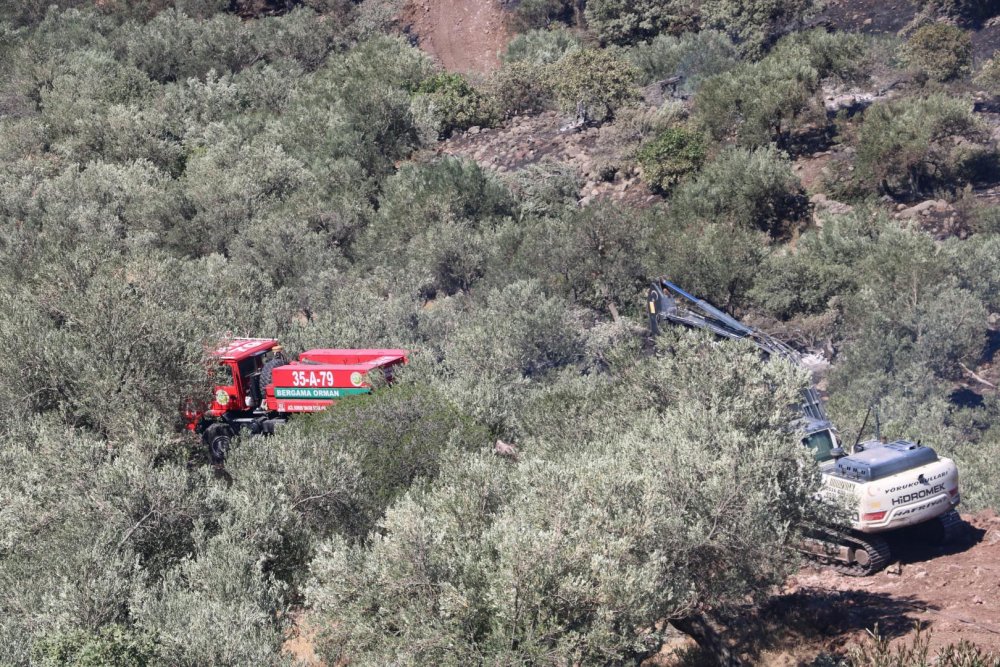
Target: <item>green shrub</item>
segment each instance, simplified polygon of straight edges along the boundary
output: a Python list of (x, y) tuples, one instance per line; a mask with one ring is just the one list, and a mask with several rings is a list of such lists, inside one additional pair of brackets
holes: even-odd
[(992, 58), (982, 63), (976, 74), (974, 81), (976, 84), (986, 89), (996, 90), (1000, 88), (1000, 51), (995, 51)]
[(520, 31), (526, 31), (541, 28), (547, 28), (556, 22), (570, 23), (577, 8), (577, 0), (519, 0), (514, 11), (513, 20), (514, 27)]
[(820, 78), (832, 78), (837, 81), (848, 83), (865, 83), (869, 78), (876, 57), (879, 43), (864, 35), (850, 32), (829, 32), (823, 28), (793, 33), (780, 40), (768, 56), (783, 59), (803, 59), (816, 69)]
[(637, 99), (638, 91), (635, 85), (637, 72), (632, 64), (607, 50), (587, 49), (569, 52), (552, 66), (551, 74), (557, 101), (565, 113), (583, 114), (585, 121), (600, 122), (611, 120), (619, 108)]
[[(434, 73), (427, 56), (401, 39), (380, 37), (363, 42), (345, 54), (329, 58), (317, 72), (309, 77), (307, 85), (297, 87), (288, 109), (271, 129), (289, 153), (308, 165), (325, 192), (333, 192), (334, 210), (339, 217), (351, 218), (354, 211), (364, 208), (363, 200), (372, 196), (366, 179), (378, 180), (395, 171), (395, 163), (410, 154), (419, 143), (418, 129), (412, 114), (412, 90)], [(350, 205), (341, 205), (339, 200), (346, 200)]]
[(714, 139), (719, 140), (734, 136), (740, 145), (755, 146), (777, 142), (782, 145), (788, 145), (800, 116), (814, 100), (820, 81), (820, 74), (804, 57), (790, 58), (771, 56), (759, 62), (745, 63), (732, 70), (706, 79), (699, 89), (695, 99), (695, 117), (708, 131)]
[(905, 49), (906, 58), (910, 65), (926, 73), (933, 81), (945, 81), (968, 76), (972, 62), (972, 42), (970, 34), (954, 26), (941, 23), (933, 23), (924, 26), (915, 31), (906, 42)]
[(956, 644), (952, 643), (938, 648), (934, 657), (930, 657), (930, 643), (931, 633), (923, 629), (918, 622), (914, 636), (908, 642), (899, 642), (894, 645), (890, 638), (880, 634), (878, 626), (869, 631), (862, 644), (851, 648), (848, 652), (848, 667), (926, 667), (933, 665), (940, 667), (1000, 667), (1000, 656), (992, 651), (986, 651), (965, 639)]
[(213, 69), (219, 72), (237, 71), (248, 65), (259, 56), (251, 37), (250, 26), (235, 16), (220, 14), (204, 21), (193, 18), (173, 7), (159, 13), (148, 23), (127, 25), (119, 38), (120, 47), (128, 61), (148, 74), (150, 78), (160, 81), (182, 81), (190, 77), (201, 78)]
[(565, 163), (545, 161), (516, 170), (505, 177), (506, 184), (517, 201), (522, 216), (553, 216), (576, 207), (583, 182), (577, 170)]
[[(319, 484), (297, 480), (299, 499), (315, 498), (304, 517), (314, 535), (345, 534), (363, 538), (374, 529), (388, 507), (418, 480), (429, 482), (436, 477), (447, 450), (477, 451), (489, 444), (489, 434), (423, 378), (415, 379), (412, 374), (428, 372), (425, 366), (406, 372), (392, 389), (341, 404), (303, 425), (300, 437), (292, 436), (288, 448), (296, 447), (307, 451), (285, 453), (285, 460), (293, 457), (307, 467), (316, 466)], [(356, 464), (352, 482), (357, 489), (322, 482), (343, 464), (332, 461), (325, 474), (319, 463), (330, 455), (309, 456), (318, 447), (335, 452), (342, 448)], [(303, 561), (295, 571), (302, 574), (306, 566)], [(252, 457), (259, 458), (265, 455), (257, 451)]]
[(489, 89), (493, 106), (501, 116), (506, 117), (521, 114), (539, 113), (553, 104), (553, 94), (551, 82), (544, 69), (529, 62), (513, 61), (506, 63), (494, 73), (489, 83)]
[(562, 293), (577, 303), (610, 313), (627, 312), (638, 303), (637, 298), (648, 276), (650, 258), (647, 245), (653, 224), (648, 216), (636, 215), (617, 207), (594, 205), (580, 210), (568, 210), (556, 217), (537, 221), (526, 230), (515, 265), (520, 272), (536, 277), (552, 290)]
[(731, 222), (746, 228), (765, 231), (774, 236), (782, 236), (795, 224), (804, 218), (808, 210), (808, 202), (798, 178), (793, 174), (789, 160), (773, 146), (751, 150), (735, 148), (725, 150), (703, 168), (697, 177), (684, 183), (678, 188), (673, 203), (679, 215), (709, 223), (718, 222)]
[(643, 177), (652, 189), (662, 192), (666, 192), (673, 188), (682, 178), (700, 168), (706, 157), (707, 148), (704, 135), (700, 132), (682, 127), (674, 127), (666, 130), (639, 150), (638, 159), (643, 169)]
[(474, 126), (491, 126), (496, 120), (496, 111), (490, 104), (489, 99), (474, 88), (460, 74), (440, 73), (425, 80), (417, 87), (414, 97), (414, 107), (432, 118), (432, 123), (440, 138), (446, 138), (456, 131), (464, 130)]
[(145, 667), (155, 662), (157, 647), (155, 635), (113, 624), (101, 628), (97, 633), (92, 634), (79, 630), (42, 637), (32, 648), (32, 663), (44, 667)]
[(494, 178), (472, 162), (448, 158), (429, 164), (407, 163), (385, 183), (378, 212), (358, 242), (357, 253), (369, 267), (386, 266), (407, 272), (409, 288), (427, 296), (450, 294), (471, 288), (485, 273), (499, 247), (495, 243), (498, 234), (515, 209), (509, 194)]
[(586, 3), (585, 16), (589, 27), (596, 32), (603, 43), (609, 44), (627, 44), (653, 37), (661, 33), (681, 33), (696, 27), (697, 17), (693, 4), (679, 0), (590, 0)]
[(912, 195), (931, 194), (938, 188), (954, 189), (977, 178), (974, 167), (988, 149), (967, 145), (978, 140), (984, 135), (969, 105), (961, 99), (940, 93), (916, 98), (905, 98), (875, 104), (866, 111), (859, 134), (857, 161), (861, 176), (875, 182), (880, 190), (891, 195), (908, 194)]
[(812, 10), (814, 5), (813, 0), (704, 0), (701, 4), (702, 26), (720, 30), (731, 36), (745, 55), (753, 56), (760, 55), (771, 42), (785, 30), (802, 22)]
[(650, 41), (636, 44), (628, 52), (628, 57), (640, 72), (640, 83), (647, 84), (678, 75), (684, 77), (680, 88), (690, 91), (696, 90), (702, 79), (733, 69), (738, 63), (738, 53), (729, 38), (722, 33), (712, 30), (688, 32), (679, 36), (660, 34)]
[(581, 48), (581, 41), (574, 32), (562, 27), (555, 27), (550, 29), (535, 29), (515, 36), (509, 43), (503, 58), (504, 63), (524, 62), (536, 65), (547, 65), (555, 63), (568, 52)]
[(765, 233), (726, 220), (710, 221), (689, 217), (687, 213), (678, 210), (670, 212), (659, 219), (652, 235), (654, 243), (650, 244), (651, 275), (666, 275), (692, 293), (706, 299), (729, 312), (745, 308), (750, 302), (749, 294), (768, 255), (768, 238)]

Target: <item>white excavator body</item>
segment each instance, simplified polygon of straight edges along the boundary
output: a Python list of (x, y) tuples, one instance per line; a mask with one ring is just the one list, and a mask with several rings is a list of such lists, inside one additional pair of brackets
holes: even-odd
[(858, 447), (853, 454), (821, 464), (823, 496), (845, 500), (855, 509), (850, 523), (855, 530), (868, 534), (880, 533), (925, 523), (948, 513), (960, 503), (960, 498), (957, 466), (951, 459), (939, 457), (933, 449), (911, 442), (901, 440), (889, 443), (871, 442)]

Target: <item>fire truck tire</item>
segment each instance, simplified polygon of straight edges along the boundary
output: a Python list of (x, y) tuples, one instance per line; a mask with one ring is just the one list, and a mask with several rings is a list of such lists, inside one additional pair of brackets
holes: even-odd
[(231, 441), (234, 435), (232, 430), (227, 424), (214, 424), (205, 430), (203, 437), (204, 441), (208, 448), (208, 451), (211, 462), (216, 464), (223, 463), (231, 445)]
[(266, 397), (266, 387), (271, 384), (274, 369), (281, 366), (287, 365), (288, 361), (280, 354), (275, 356), (263, 365), (259, 377), (260, 397)]

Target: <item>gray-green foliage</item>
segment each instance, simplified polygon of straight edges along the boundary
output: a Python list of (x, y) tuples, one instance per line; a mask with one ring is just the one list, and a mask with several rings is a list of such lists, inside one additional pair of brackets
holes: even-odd
[[(567, 453), (546, 452), (541, 442), (514, 467), (493, 457), (454, 459), (434, 487), (414, 490), (393, 507), (366, 546), (331, 539), (313, 565), (309, 602), (326, 619), (337, 619), (321, 642), (321, 653), (332, 662), (347, 656), (358, 664), (451, 664), (555, 661), (588, 664), (637, 661), (655, 652), (660, 641), (656, 619), (686, 617), (702, 599), (721, 605), (741, 599), (766, 582), (780, 580), (789, 560), (781, 556), (812, 481), (795, 448), (787, 447), (783, 424), (799, 383), (790, 369), (780, 364), (762, 364), (753, 351), (736, 346), (705, 350), (694, 337), (677, 341), (675, 354), (651, 362), (646, 378), (659, 392), (648, 400), (644, 391), (616, 391), (613, 383), (594, 376), (571, 403), (607, 396), (600, 414), (591, 414), (587, 421), (608, 421), (624, 427), (617, 434), (593, 440), (581, 437)], [(643, 420), (629, 422), (625, 416), (646, 405)], [(589, 423), (574, 431), (586, 434)]]
[[(764, 273), (756, 294), (769, 309), (785, 317), (795, 314), (815, 314), (833, 306), (844, 310), (844, 331), (852, 340), (844, 366), (839, 371), (845, 378), (864, 369), (865, 373), (887, 372), (913, 365), (947, 377), (960, 373), (959, 363), (975, 363), (984, 343), (985, 304), (993, 303), (989, 290), (997, 273), (983, 258), (995, 242), (986, 238), (964, 246), (962, 261), (951, 254), (958, 248), (953, 243), (939, 249), (929, 237), (878, 216), (868, 218), (863, 214), (832, 220), (822, 229), (805, 235), (795, 254), (774, 257), (771, 270)], [(798, 283), (812, 284), (812, 289), (802, 291)]]
[(602, 42), (616, 44), (625, 44), (652, 37), (662, 33), (680, 33), (695, 26), (697, 22), (697, 13), (692, 4), (681, 0), (591, 0), (587, 2), (584, 14), (589, 28), (595, 31)]
[(551, 69), (550, 76), (554, 77), (554, 88), (557, 101), (565, 113), (582, 113), (587, 121), (601, 122), (613, 119), (617, 109), (637, 99), (638, 93), (635, 84), (638, 73), (631, 63), (609, 51), (596, 49), (569, 50)]
[(746, 55), (758, 55), (777, 37), (801, 25), (814, 8), (814, 0), (705, 0), (701, 5), (701, 17), (703, 25), (723, 31), (730, 35)]
[(921, 27), (914, 32), (907, 41), (905, 48), (906, 60), (913, 66), (919, 69), (932, 79), (938, 81), (945, 81), (967, 75), (970, 70), (972, 62), (972, 42), (971, 35), (955, 26), (937, 23), (933, 23)]
[(210, 72), (237, 72), (262, 58), (271, 61), (283, 59), (296, 60), (310, 70), (318, 67), (335, 47), (344, 43), (336, 22), (307, 9), (298, 9), (284, 16), (268, 18), (260, 21), (244, 22), (234, 15), (218, 14), (206, 19), (192, 17), (178, 9), (170, 8), (160, 12), (147, 23), (127, 23), (116, 43), (125, 60), (146, 72), (151, 78), (161, 81), (181, 81), (191, 78), (203, 78)]
[(483, 293), (477, 300), (461, 294), (447, 299), (421, 317), (421, 329), (435, 353), (442, 361), (439, 368), (444, 389), (462, 409), (496, 432), (503, 433), (515, 431), (521, 409), (533, 390), (543, 385), (552, 374), (563, 368), (580, 364), (586, 339), (584, 313), (579, 307), (562, 298), (548, 295), (537, 282), (523, 280)]
[(1000, 51), (995, 51), (992, 57), (981, 64), (974, 79), (976, 84), (985, 88), (991, 88), (995, 89), (1000, 88)]
[[(659, 620), (687, 613), (692, 600), (715, 608), (758, 596), (783, 577), (809, 479), (784, 428), (800, 380), (779, 364), (763, 365), (751, 350), (668, 331), (654, 357), (643, 331), (642, 293), (651, 276), (664, 274), (728, 310), (783, 319), (790, 332), (809, 324), (836, 355), (830, 385), (838, 424), (852, 424), (874, 396), (882, 398), (885, 430), (930, 442), (959, 462), (968, 506), (996, 506), (997, 401), (958, 407), (950, 392), (978, 362), (989, 314), (1000, 307), (997, 226), (985, 208), (969, 237), (941, 241), (863, 210), (803, 234), (792, 249), (777, 244), (804, 220), (802, 190), (785, 157), (770, 145), (816, 123), (817, 82), (863, 80), (867, 43), (857, 36), (814, 32), (785, 38), (760, 63), (736, 65), (732, 44), (715, 32), (657, 38), (632, 50), (584, 48), (567, 32), (532, 33), (513, 43), (504, 71), (478, 91), (505, 116), (557, 104), (594, 122), (616, 120), (596, 140), (622, 143), (622, 153), (685, 119), (680, 104), (653, 111), (632, 107), (638, 80), (684, 72), (730, 112), (734, 82), (762, 94), (708, 129), (745, 147), (707, 147), (704, 171), (678, 184), (668, 202), (641, 210), (628, 201), (581, 207), (577, 167), (547, 163), (501, 175), (466, 161), (435, 158), (415, 97), (422, 82), (444, 80), (421, 51), (378, 30), (387, 15), (372, 4), (314, 3), (281, 16), (238, 19), (213, 0), (163, 4), (153, 0), (81, 9), (5, 8), (0, 45), (0, 333), (9, 348), (0, 365), (0, 664), (283, 664), (282, 645), (306, 587), (331, 635), (319, 643), (328, 658), (349, 650), (355, 663), (628, 662), (656, 652)], [(315, 347), (405, 347), (411, 362), (373, 395), (294, 422), (269, 439), (237, 437), (224, 468), (208, 468), (199, 440), (180, 429), (178, 405), (211, 395), (205, 354), (227, 336), (278, 336), (291, 354)], [(860, 168), (945, 156), (981, 134), (940, 99), (899, 127), (906, 106), (869, 109), (861, 132), (875, 133), (886, 112), (875, 158), (859, 145)], [(522, 3), (564, 21), (580, 4)], [(487, 453), (498, 436), (521, 449), (517, 462)], [(937, 188), (972, 176), (930, 172)], [(929, 117), (933, 138), (906, 137)]]
[(358, 250), (374, 265), (382, 264), (404, 271), (410, 284), (426, 294), (449, 293), (470, 288), (484, 273), (497, 252), (495, 241), (512, 213), (514, 204), (506, 190), (476, 164), (455, 159), (447, 159), (428, 165), (408, 164), (386, 182), (378, 214), (365, 231)]
[(534, 221), (526, 231), (515, 260), (518, 269), (543, 281), (553, 289), (560, 291), (575, 301), (600, 310), (609, 309), (624, 312), (631, 309), (649, 271), (648, 246), (652, 223), (648, 215), (628, 215), (612, 206), (593, 206), (580, 211), (567, 210), (559, 214)]
[(971, 142), (982, 136), (983, 128), (973, 114), (969, 104), (960, 98), (940, 93), (925, 96), (899, 99), (873, 105), (865, 114), (859, 135), (858, 164), (863, 176), (877, 182), (879, 190), (888, 193), (929, 194), (937, 188), (951, 188), (980, 178), (979, 164), (997, 160), (995, 151)]
[(629, 58), (640, 70), (641, 83), (649, 83), (675, 76), (683, 77), (681, 88), (687, 91), (696, 90), (700, 82), (705, 78), (725, 72), (737, 65), (738, 54), (733, 44), (725, 34), (712, 30), (705, 30), (697, 32), (687, 32), (679, 36), (660, 34), (651, 40), (634, 45), (629, 51)]
[(697, 177), (683, 184), (677, 191), (675, 203), (681, 214), (707, 222), (732, 222), (740, 226), (759, 229), (779, 236), (803, 217), (806, 207), (804, 192), (786, 157), (773, 146), (748, 150), (740, 148), (727, 149), (706, 165)]
[(858, 36), (849, 34), (830, 35), (821, 30), (786, 37), (763, 60), (744, 62), (734, 68), (706, 79), (699, 88), (695, 101), (695, 115), (715, 139), (735, 138), (739, 144), (751, 146), (777, 142), (781, 145), (792, 144), (794, 132), (809, 123), (822, 127), (827, 123), (825, 112), (817, 95), (823, 80), (829, 78), (848, 81), (863, 78), (866, 42)]
[(537, 65), (547, 65), (557, 62), (566, 52), (580, 48), (580, 39), (576, 34), (567, 29), (558, 27), (550, 29), (535, 29), (515, 36), (510, 42), (504, 55), (504, 62), (525, 62)]

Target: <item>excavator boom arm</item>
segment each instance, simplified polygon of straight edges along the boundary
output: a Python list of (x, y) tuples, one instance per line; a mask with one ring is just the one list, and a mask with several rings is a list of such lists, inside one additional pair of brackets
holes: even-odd
[[(654, 335), (659, 333), (660, 323), (667, 321), (709, 331), (721, 337), (739, 340), (748, 340), (767, 355), (781, 357), (804, 369), (802, 355), (785, 343), (770, 335), (748, 326), (717, 308), (708, 302), (689, 293), (665, 278), (659, 278), (652, 284), (648, 297), (648, 305), (651, 331)], [(818, 391), (810, 386), (804, 392), (803, 412), (813, 420), (827, 422), (828, 418)]]

